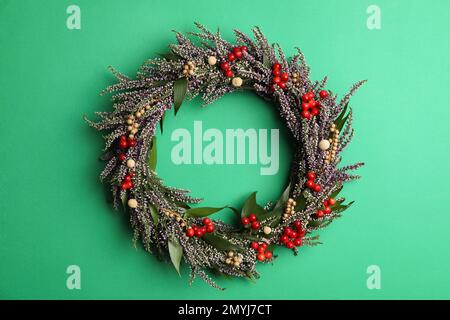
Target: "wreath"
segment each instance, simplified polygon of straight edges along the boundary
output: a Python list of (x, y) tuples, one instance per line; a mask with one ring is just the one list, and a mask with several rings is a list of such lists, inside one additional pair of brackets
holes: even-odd
[[(97, 112), (98, 121), (85, 120), (94, 128), (107, 131), (105, 152), (100, 158), (107, 163), (99, 178), (110, 185), (114, 207), (123, 206), (129, 217), (134, 233), (134, 245), (139, 239), (147, 251), (171, 261), (179, 274), (182, 259), (190, 269), (190, 284), (197, 275), (214, 288), (219, 288), (210, 273), (254, 279), (259, 277), (255, 264), (271, 262), (276, 257), (273, 253), (276, 247), (286, 247), (296, 255), (302, 245), (314, 246), (320, 243), (313, 232), (327, 226), (352, 204), (339, 195), (344, 183), (360, 177), (350, 172), (360, 167), (363, 163), (339, 167), (342, 152), (353, 138), (352, 109), (347, 106), (351, 96), (365, 81), (357, 82), (339, 102), (334, 94), (325, 88), (327, 78), (314, 82), (309, 79), (309, 70), (301, 50), (288, 61), (278, 44), (270, 45), (258, 27), (253, 29), (254, 40), (238, 30), (234, 30), (237, 44), (233, 45), (222, 38), (219, 32), (213, 33), (197, 22), (198, 32), (190, 32), (190, 38), (176, 31), (177, 44), (169, 45), (170, 52), (144, 62), (133, 80), (110, 67), (118, 82), (102, 92), (112, 93), (113, 112)], [(164, 185), (155, 171), (157, 156), (156, 130), (158, 123), (162, 132), (165, 112), (173, 107), (175, 115), (185, 99), (201, 95), (204, 105), (208, 105), (226, 93), (251, 89), (262, 98), (273, 102), (293, 138), (294, 157), (287, 186), (278, 200), (262, 206), (257, 203), (255, 191), (248, 197), (240, 211), (235, 208), (190, 207), (202, 200), (189, 196), (189, 191)], [(209, 216), (223, 209), (228, 209), (238, 215), (240, 222), (230, 226), (219, 219), (212, 220)]]

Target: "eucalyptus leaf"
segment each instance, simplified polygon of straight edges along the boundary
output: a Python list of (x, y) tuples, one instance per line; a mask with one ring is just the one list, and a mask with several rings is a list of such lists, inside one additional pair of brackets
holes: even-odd
[(220, 251), (235, 251), (242, 252), (243, 250), (244, 249), (232, 243), (224, 238), (220, 236), (215, 233), (207, 233), (203, 235), (202, 239), (206, 242)]
[(158, 223), (159, 217), (158, 212), (155, 207), (155, 206), (151, 204), (149, 205), (150, 209), (150, 212), (155, 225), (159, 224)]
[(331, 193), (330, 198), (336, 198), (338, 194), (342, 191), (343, 187), (342, 184), (338, 189)]
[(348, 116), (347, 111), (348, 107), (348, 103), (347, 102), (342, 111), (338, 117), (335, 121), (336, 129), (340, 131), (344, 125), (347, 120)]
[(169, 253), (171, 261), (179, 275), (181, 276), (180, 269), (181, 260), (183, 255), (183, 249), (179, 242), (179, 240), (173, 237), (169, 239), (168, 244)]
[(107, 161), (111, 159), (114, 155), (114, 153), (110, 150), (108, 150), (108, 151), (102, 154), (99, 158), (101, 161)]
[(250, 214), (254, 214), (257, 216), (261, 216), (265, 214), (267, 212), (262, 207), (257, 204), (256, 199), (256, 192), (253, 192), (247, 199), (244, 204), (241, 213), (241, 217), (246, 217), (250, 215)]
[(295, 199), (296, 204), (295, 209), (294, 207), (295, 212), (299, 212), (303, 211), (306, 207), (306, 199), (303, 194), (299, 194), (301, 195), (299, 197)]
[(175, 80), (174, 85), (174, 105), (175, 115), (176, 115), (187, 93), (188, 81), (186, 77), (182, 77)]
[(218, 208), (214, 207), (197, 207), (199, 208), (194, 208), (186, 210), (185, 215), (187, 217), (205, 217), (217, 212), (227, 207), (222, 207)]
[(160, 120), (160, 129), (162, 135), (163, 132), (163, 126), (166, 114), (166, 112), (164, 112)]
[(283, 192), (276, 204), (273, 210), (273, 211), (278, 213), (282, 213), (287, 204), (289, 198), (290, 190), (291, 185), (289, 184)]
[(151, 147), (151, 149), (148, 156), (148, 165), (151, 170), (155, 171), (157, 163), (157, 139), (155, 135), (152, 140)]

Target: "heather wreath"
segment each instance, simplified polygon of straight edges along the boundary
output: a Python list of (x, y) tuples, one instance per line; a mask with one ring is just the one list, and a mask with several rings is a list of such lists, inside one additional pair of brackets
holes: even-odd
[[(112, 93), (113, 111), (96, 113), (100, 119), (96, 121), (86, 120), (94, 128), (107, 132), (105, 152), (101, 157), (107, 164), (99, 177), (110, 186), (115, 209), (122, 206), (128, 214), (134, 233), (134, 243), (140, 240), (146, 250), (172, 262), (179, 273), (182, 260), (190, 269), (190, 282), (197, 276), (219, 289), (210, 274), (215, 273), (226, 276), (257, 278), (256, 264), (272, 262), (276, 257), (273, 253), (277, 247), (285, 247), (297, 255), (301, 246), (313, 246), (320, 243), (316, 231), (327, 226), (352, 204), (339, 195), (344, 183), (360, 177), (350, 172), (360, 167), (363, 163), (340, 167), (341, 154), (353, 137), (352, 110), (349, 106), (350, 97), (365, 81), (357, 82), (341, 100), (326, 87), (327, 79), (312, 82), (309, 78), (309, 70), (301, 51), (288, 60), (277, 43), (271, 46), (258, 27), (253, 29), (254, 39), (235, 29), (236, 41), (234, 45), (222, 38), (219, 32), (213, 33), (197, 23), (198, 32), (189, 33), (190, 38), (176, 31), (177, 43), (169, 46), (169, 53), (147, 61), (141, 66), (134, 80), (110, 68), (119, 82), (106, 89), (105, 93)], [(191, 206), (202, 200), (190, 196), (187, 190), (166, 186), (156, 172), (157, 146), (155, 132), (159, 124), (162, 132), (165, 112), (173, 108), (176, 114), (185, 99), (191, 99), (200, 95), (204, 105), (209, 105), (228, 92), (248, 90), (273, 103), (293, 139), (294, 157), (286, 187), (279, 199), (262, 206), (256, 202), (256, 192), (252, 192), (240, 209), (227, 206), (218, 208)], [(210, 216), (221, 210), (226, 210), (239, 217), (239, 224), (226, 224), (218, 218), (213, 220)]]

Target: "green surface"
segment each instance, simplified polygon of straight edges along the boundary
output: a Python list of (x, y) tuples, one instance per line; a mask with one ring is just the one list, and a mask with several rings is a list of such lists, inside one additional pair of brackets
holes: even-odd
[[(450, 242), (448, 193), (449, 159), (448, 119), (450, 115), (447, 89), (449, 81), (448, 1), (376, 1), (382, 12), (382, 30), (366, 29), (367, 7), (373, 1), (243, 1), (226, 4), (213, 0), (136, 1), (76, 0), (81, 9), (81, 30), (67, 30), (66, 9), (73, 1), (0, 1), (0, 108), (2, 112), (0, 174), (0, 298), (227, 298), (273, 298), (277, 299), (322, 298), (450, 298), (449, 251)], [(302, 254), (295, 258), (283, 249), (275, 264), (259, 267), (263, 277), (255, 284), (242, 280), (220, 280), (226, 291), (216, 291), (198, 280), (190, 288), (185, 267), (181, 280), (173, 268), (132, 247), (130, 230), (123, 214), (113, 211), (105, 201), (105, 195), (97, 177), (103, 165), (96, 160), (103, 145), (102, 136), (82, 122), (82, 115), (110, 109), (109, 99), (97, 93), (114, 80), (105, 67), (112, 65), (131, 76), (145, 59), (165, 50), (166, 45), (174, 41), (172, 29), (186, 32), (194, 29), (192, 21), (198, 21), (213, 29), (219, 27), (230, 40), (232, 27), (249, 33), (252, 26), (259, 25), (271, 41), (278, 42), (290, 56), (299, 45), (305, 53), (314, 78), (330, 77), (328, 88), (343, 94), (357, 79), (370, 79), (354, 98), (356, 138), (343, 157), (347, 164), (362, 160), (367, 164), (360, 172), (364, 179), (346, 186), (345, 195), (357, 202), (343, 217), (321, 233), (322, 246), (301, 249)], [(171, 115), (159, 144), (158, 170), (168, 184), (191, 188), (194, 195), (205, 197), (205, 205), (238, 205), (251, 191), (258, 190), (261, 203), (277, 196), (283, 187), (290, 150), (284, 133), (280, 153), (281, 169), (277, 176), (259, 176), (257, 166), (175, 166), (170, 161), (170, 132), (177, 127), (192, 127), (193, 120), (204, 120), (204, 127), (229, 128), (276, 128), (281, 125), (270, 105), (247, 93), (228, 95), (207, 109), (200, 109), (198, 102), (184, 104), (176, 120)], [(366, 286), (366, 267), (379, 264), (382, 274), (382, 290), (368, 290)], [(72, 264), (81, 266), (81, 290), (67, 290), (65, 269)]]

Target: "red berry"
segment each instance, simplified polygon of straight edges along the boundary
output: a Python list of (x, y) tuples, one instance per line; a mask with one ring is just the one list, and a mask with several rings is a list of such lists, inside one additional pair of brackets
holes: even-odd
[(248, 52), (248, 48), (245, 46), (241, 46), (240, 49), (242, 52)]
[(241, 220), (244, 225), (248, 225), (250, 222), (250, 221), (247, 217), (243, 217), (245, 218), (241, 218), (243, 219)]
[(220, 68), (224, 71), (226, 71), (230, 69), (230, 64), (227, 62), (222, 62), (220, 67), (222, 67)]
[(119, 145), (119, 146), (121, 149), (125, 149), (129, 146), (128, 145), (126, 140), (120, 140)]
[(315, 180), (317, 176), (316, 173), (311, 171), (312, 172), (308, 172), (307, 175), (308, 180)]
[(261, 246), (259, 246), (257, 250), (258, 253), (264, 253), (265, 252), (265, 248)]
[(265, 258), (270, 260), (272, 257), (272, 252), (268, 251), (266, 251), (265, 254)]
[(261, 246), (262, 247), (265, 249), (267, 249), (268, 246), (267, 243), (262, 243)]
[(215, 228), (214, 224), (210, 223), (212, 224), (208, 224), (206, 227), (206, 231), (209, 233), (210, 233), (214, 232)]
[(195, 232), (193, 228), (188, 228), (186, 231), (186, 236), (190, 237), (194, 236)]
[(131, 181), (131, 177), (128, 173), (126, 176), (125, 174), (124, 181)]
[(240, 59), (242, 56), (242, 52), (240, 48), (239, 47), (235, 47), (234, 49), (233, 47), (233, 53), (237, 59)]
[(313, 116), (317, 116), (319, 114), (319, 110), (317, 108), (313, 107), (311, 111), (311, 115)]
[(236, 57), (233, 53), (229, 53), (227, 57), (228, 61), (233, 61), (237, 58)]
[(329, 201), (328, 200), (324, 200), (323, 203), (323, 204), (325, 207), (329, 206)]
[(290, 236), (290, 234), (293, 230), (291, 228), (287, 227), (284, 228), (284, 233), (285, 235)]
[(311, 189), (314, 188), (314, 181), (310, 180), (309, 179), (306, 183), (306, 187)]
[(204, 218), (202, 221), (204, 225), (208, 225), (212, 223), (211, 219), (207, 218)]
[(259, 244), (256, 242), (252, 242), (251, 244), (251, 248), (255, 250), (257, 250), (259, 248)]
[(249, 218), (250, 222), (253, 222), (257, 220), (257, 218), (255, 214), (250, 214), (248, 218)]
[(279, 82), (280, 84), (281, 78), (277, 76), (276, 76), (273, 78), (273, 82), (278, 84)]
[(281, 73), (279, 69), (274, 69), (273, 71), (273, 75), (276, 76), (280, 76)]
[(201, 231), (202, 235), (206, 233), (207, 231), (206, 227), (204, 226), (203, 226), (198, 229)]
[(330, 214), (331, 212), (331, 208), (327, 206), (326, 208), (325, 206), (324, 213), (326, 214)]
[(128, 142), (129, 147), (135, 147), (136, 145), (136, 141), (133, 139), (129, 139)]
[(278, 85), (280, 88), (284, 90), (285, 88), (286, 90), (286, 83), (284, 82), (279, 82)]
[(225, 74), (227, 78), (228, 77), (229, 78), (233, 76), (233, 71), (231, 70), (226, 70)]
[(204, 233), (202, 232), (201, 228), (199, 228), (195, 230), (195, 236), (198, 238), (202, 237)]
[(317, 184), (315, 186), (314, 184), (313, 190), (316, 192), (320, 192), (321, 190), (321, 186)]
[(265, 254), (264, 253), (260, 253), (257, 255), (257, 259), (260, 261), (264, 261), (265, 259)]
[(119, 153), (118, 157), (120, 161), (124, 161), (126, 159), (126, 155), (122, 153)]
[(294, 222), (294, 226), (297, 230), (298, 229), (302, 227), (301, 221), (297, 220), (295, 221)]
[(280, 238), (280, 242), (282, 243), (286, 243), (289, 239), (287, 235), (282, 235)]
[(311, 99), (309, 99), (309, 95), (310, 94), (306, 93), (302, 96), (302, 100), (303, 102), (307, 102)]
[(191, 228), (195, 231), (199, 228), (195, 225), (194, 224)]
[(305, 230), (299, 230), (298, 233), (298, 237), (301, 238), (306, 234)]
[(294, 247), (294, 243), (290, 241), (289, 241), (285, 243), (285, 245), (288, 249), (292, 249)]
[(298, 232), (292, 231), (289, 236), (291, 238), (297, 238), (298, 234), (296, 233)]
[(321, 90), (319, 93), (320, 98), (324, 98), (328, 97), (328, 92), (325, 90)]
[(318, 210), (316, 213), (316, 217), (320, 218), (324, 216), (324, 211), (322, 210)]
[(257, 221), (253, 221), (255, 222), (252, 222), (251, 227), (254, 231), (255, 230), (259, 229), (260, 225), (261, 224)]
[(273, 70), (280, 70), (281, 69), (281, 65), (278, 63), (274, 63), (273, 68)]
[(311, 114), (307, 111), (303, 111), (301, 114), (302, 118), (309, 119), (311, 118)]
[(314, 99), (314, 92), (309, 92), (307, 93), (308, 97), (308, 100), (310, 100)]
[(307, 102), (303, 102), (301, 106), (302, 110), (305, 111), (309, 111), (310, 107), (311, 107), (309, 103)]
[(289, 77), (288, 73), (282, 73), (281, 76), (281, 80), (284, 82), (288, 81)]
[(302, 240), (300, 238), (296, 238), (293, 242), (293, 244), (297, 247), (302, 245)]
[(337, 201), (333, 198), (329, 198), (331, 199), (328, 199), (328, 204), (331, 206), (335, 204), (336, 202)]

